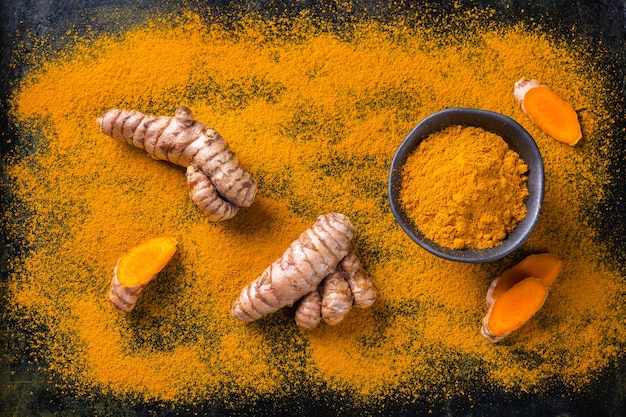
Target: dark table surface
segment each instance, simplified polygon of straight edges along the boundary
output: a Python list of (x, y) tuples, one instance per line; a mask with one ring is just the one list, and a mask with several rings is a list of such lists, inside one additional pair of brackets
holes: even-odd
[[(340, 2), (314, 1), (282, 2), (278, 0), (198, 1), (168, 1), (138, 0), (131, 2), (119, 0), (58, 0), (0, 0), (0, 35), (2, 42), (2, 53), (0, 65), (0, 97), (6, 97), (13, 82), (22, 76), (26, 68), (20, 54), (13, 53), (21, 43), (22, 52), (32, 50), (32, 36), (45, 37), (62, 45), (58, 37), (70, 29), (101, 32), (121, 30), (138, 18), (146, 17), (157, 11), (174, 11), (191, 8), (203, 13), (210, 6), (213, 13), (237, 19), (242, 10), (252, 10), (263, 14), (288, 16), (306, 8), (313, 13), (339, 20), (368, 16), (378, 19), (393, 19), (407, 11), (424, 10), (436, 14), (447, 14), (457, 7), (489, 7), (495, 10), (494, 18), (506, 23), (527, 22), (539, 23), (561, 36), (582, 35), (598, 47), (598, 62), (615, 68), (615, 82), (621, 92), (615, 107), (626, 115), (626, 0), (593, 0), (565, 1), (561, 0), (417, 1), (400, 0), (395, 2), (372, 0), (353, 1), (350, 16), (333, 7)], [(164, 408), (156, 404), (128, 405), (117, 399), (106, 397), (77, 400), (70, 395), (53, 392), (38, 376), (32, 365), (15, 359), (12, 351), (18, 347), (7, 326), (0, 327), (0, 415), (184, 415), (190, 413), (222, 415), (222, 411), (200, 406), (193, 410)], [(431, 415), (471, 415), (622, 416), (626, 416), (626, 365), (623, 360), (621, 365), (607, 373), (604, 383), (577, 399), (566, 399), (558, 392), (533, 397), (485, 398), (483, 408), (471, 407), (460, 398), (449, 401)], [(607, 215), (603, 227), (612, 243), (622, 248), (626, 246), (626, 196), (623, 187), (626, 170), (626, 152), (622, 142), (612, 166), (616, 185), (610, 190), (612, 197), (607, 203)], [(287, 415), (295, 409), (316, 415), (323, 414), (331, 398), (314, 400), (292, 399), (300, 405), (293, 409), (289, 403), (267, 404), (265, 415)], [(4, 98), (0, 105), (0, 142), (2, 154), (8, 152), (18, 139), (6, 116), (7, 103)], [(414, 415), (421, 410), (419, 405), (411, 406), (399, 404), (397, 408), (389, 407), (388, 412), (396, 410), (398, 415)], [(3, 243), (1, 256), (0, 283), (6, 282), (5, 260), (8, 255)], [(107, 11), (112, 9), (128, 11), (128, 21), (119, 20), (120, 14), (115, 14), (115, 21)], [(23, 384), (9, 383), (19, 377), (30, 382)], [(625, 121), (618, 126), (623, 140)], [(247, 414), (242, 408), (241, 415)]]

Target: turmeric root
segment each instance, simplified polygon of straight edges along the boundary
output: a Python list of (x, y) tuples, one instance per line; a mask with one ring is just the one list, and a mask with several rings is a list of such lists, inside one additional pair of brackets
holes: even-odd
[(322, 298), (319, 291), (315, 289), (300, 300), (295, 312), (295, 321), (298, 326), (306, 330), (310, 330), (318, 326), (322, 319)]
[(547, 134), (555, 139), (573, 146), (583, 137), (577, 115), (573, 108), (547, 86), (534, 79), (522, 78), (515, 83), (513, 92), (516, 100), (524, 113), (540, 128)]
[(321, 313), (324, 322), (330, 325), (335, 325), (342, 321), (351, 309), (353, 302), (353, 297), (348, 283), (341, 272), (335, 271), (322, 280)]
[(531, 254), (519, 263), (503, 272), (500, 276), (493, 280), (487, 292), (486, 301), (488, 307), (502, 294), (512, 288), (515, 284), (528, 277), (536, 277), (540, 279), (544, 286), (550, 287), (563, 269), (562, 261), (557, 256), (551, 253), (543, 253), (541, 254)]
[(177, 243), (175, 239), (169, 236), (157, 236), (149, 239), (132, 248), (119, 259), (115, 266), (109, 293), (109, 299), (113, 306), (121, 312), (128, 313), (134, 309), (139, 295), (155, 275), (163, 269), (175, 253)]
[[(192, 172), (187, 174), (192, 198), (201, 211), (216, 221), (228, 219), (235, 215), (239, 207), (248, 207), (253, 203), (257, 189), (256, 181), (240, 167), (238, 159), (232, 152), (224, 138), (211, 128), (193, 119), (193, 115), (188, 108), (181, 106), (176, 111), (174, 117), (162, 116), (147, 116), (137, 111), (122, 110), (116, 109), (107, 111), (103, 116), (97, 119), (97, 124), (102, 132), (144, 150), (155, 159), (168, 161), (184, 167), (192, 167)], [(224, 200), (220, 204), (217, 199)]]
[(514, 286), (494, 301), (483, 320), (481, 330), (481, 334), (493, 343), (498, 342), (508, 336), (531, 318), (542, 306), (548, 294), (549, 290), (538, 278), (532, 277), (528, 277), (514, 285)]
[(247, 321), (253, 321), (287, 306), (290, 306), (304, 296), (317, 289), (321, 281), (330, 273), (336, 270), (337, 264), (348, 254), (354, 233), (354, 227), (348, 218), (340, 213), (331, 213), (318, 217), (315, 223), (295, 240), (280, 258), (267, 267), (260, 276), (243, 289), (241, 293), (232, 306), (231, 313), (234, 317)]
[(298, 305), (296, 311), (296, 323), (307, 331), (316, 327), (323, 319), (327, 324), (335, 325), (342, 321), (352, 307), (366, 308), (372, 305), (377, 297), (377, 291), (375, 285), (364, 269), (360, 261), (354, 252), (350, 252), (339, 263), (335, 271), (323, 279), (316, 290), (304, 297)]
[(339, 263), (339, 269), (343, 271), (347, 282), (349, 284), (353, 299), (354, 307), (365, 308), (371, 306), (377, 298), (377, 290), (373, 282), (367, 274), (356, 254), (351, 252)]
[(240, 207), (221, 198), (207, 176), (194, 166), (188, 166), (186, 174), (188, 184), (190, 188), (190, 196), (192, 200), (199, 208), (210, 220), (215, 222), (227, 220), (235, 216), (239, 210)]
[(502, 273), (499, 277), (493, 280), (487, 292), (486, 300), (488, 311), (482, 322), (481, 334), (494, 343), (501, 340), (509, 335), (532, 317), (542, 306), (549, 292), (550, 288), (562, 270), (562, 262), (556, 255), (548, 253), (530, 255), (520, 262)]

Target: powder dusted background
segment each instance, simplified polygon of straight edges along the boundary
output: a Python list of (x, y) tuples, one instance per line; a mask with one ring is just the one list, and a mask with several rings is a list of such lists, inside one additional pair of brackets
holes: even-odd
[[(331, 414), (386, 414), (421, 411), (439, 415), (564, 415), (618, 415), (624, 410), (623, 357), (624, 334), (623, 203), (618, 192), (622, 172), (611, 161), (623, 161), (623, 84), (604, 69), (623, 58), (623, 9), (610, 2), (565, 9), (548, 4), (525, 7), (494, 3), (476, 12), (462, 2), (412, 5), (335, 2), (312, 4), (249, 3), (227, 7), (206, 3), (125, 9), (113, 3), (37, 9), (37, 14), (14, 3), (4, 5), (6, 50), (19, 50), (4, 66), (5, 79), (18, 80), (29, 63), (36, 76), (15, 90), (13, 119), (3, 132), (3, 154), (18, 146), (22, 158), (8, 165), (4, 224), (11, 228), (2, 272), (7, 308), (4, 342), (2, 408), (18, 415), (39, 415), (54, 412), (85, 415), (184, 415), (196, 412), (305, 415), (314, 410)], [(389, 212), (384, 192), (388, 165), (397, 144), (418, 120), (439, 108), (455, 105), (483, 107), (514, 116), (535, 136), (546, 157), (547, 176), (554, 189), (544, 208), (544, 219), (525, 251), (551, 250), (563, 257), (569, 269), (538, 320), (501, 348), (488, 345), (477, 334), (485, 288), (495, 273), (516, 258), (483, 267), (452, 265), (424, 255), (400, 233)], [(381, 300), (370, 311), (352, 312), (344, 326), (304, 335), (295, 330), (288, 311), (248, 327), (228, 319), (227, 308), (240, 287), (280, 253), (317, 214), (329, 210), (345, 210), (358, 226), (357, 250), (381, 288)], [(100, 136), (91, 121), (107, 107), (123, 106), (151, 113), (168, 113), (181, 99), (193, 108), (197, 118), (217, 128), (260, 181), (260, 197), (254, 207), (224, 226), (207, 225), (188, 201), (180, 171)], [(153, 285), (133, 318), (125, 322), (110, 312), (104, 299), (110, 267), (129, 242), (165, 229), (183, 237), (178, 258)], [(579, 110), (588, 141), (579, 150), (564, 149), (541, 135), (515, 107), (505, 90), (527, 71), (550, 82)], [(476, 22), (505, 22), (509, 25), (480, 33)], [(553, 35), (590, 48), (550, 43)], [(592, 48), (600, 41), (617, 55), (603, 55)], [(48, 60), (68, 44), (76, 54)], [(151, 20), (159, 12), (173, 12), (164, 20)]]

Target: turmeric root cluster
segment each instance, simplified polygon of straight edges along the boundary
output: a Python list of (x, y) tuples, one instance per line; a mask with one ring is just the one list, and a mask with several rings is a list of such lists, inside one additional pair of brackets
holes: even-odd
[(223, 137), (211, 128), (193, 119), (193, 115), (188, 108), (181, 106), (176, 111), (174, 117), (162, 116), (147, 116), (137, 111), (113, 109), (108, 111), (101, 117), (97, 119), (97, 124), (102, 132), (144, 150), (155, 159), (168, 161), (187, 168), (187, 178), (190, 189), (190, 196), (199, 209), (213, 221), (222, 221), (234, 217), (241, 207), (248, 207), (253, 203), (257, 189), (256, 181), (240, 167), (239, 162)]
[(334, 325), (342, 321), (352, 307), (368, 307), (376, 300), (376, 288), (356, 256), (350, 249), (354, 228), (349, 219), (341, 213), (331, 213), (318, 217), (315, 223), (298, 237), (281, 256), (264, 270), (262, 274), (244, 288), (231, 307), (231, 315), (245, 321), (252, 321), (298, 302), (295, 315), (296, 323), (304, 329), (314, 329), (322, 320), (328, 324)]
[(367, 274), (355, 253), (351, 252), (339, 262), (336, 269), (322, 280), (317, 289), (309, 293), (298, 302), (295, 313), (295, 320), (298, 326), (307, 330), (313, 329), (323, 320), (326, 324), (335, 325), (344, 319), (352, 307), (365, 308), (373, 304), (377, 296), (377, 291), (373, 282)]
[(513, 267), (503, 272), (500, 276), (493, 280), (488, 290), (486, 298), (488, 311), (482, 322), (481, 334), (493, 343), (498, 342), (507, 337), (530, 319), (543, 305), (548, 295), (551, 286), (562, 270), (562, 262), (556, 255), (549, 253), (543, 253), (529, 256)]

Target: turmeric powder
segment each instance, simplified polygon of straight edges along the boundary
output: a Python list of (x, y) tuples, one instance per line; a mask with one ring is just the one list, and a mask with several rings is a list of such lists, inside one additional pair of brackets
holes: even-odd
[(528, 167), (516, 152), (512, 151), (501, 137), (474, 126), (452, 126), (427, 136), (409, 156), (402, 172), (401, 202), (410, 218), (426, 237), (443, 246), (454, 249), (479, 248), (489, 248), (499, 245), (526, 215), (525, 199), (528, 195), (526, 184)]
[[(231, 30), (193, 15), (146, 23), (118, 36), (84, 40), (31, 72), (11, 95), (12, 115), (20, 131), (20, 140), (33, 149), (6, 163), (7, 180), (15, 203), (8, 208), (10, 238), (24, 243), (26, 249), (8, 262), (7, 302), (16, 334), (28, 334), (28, 356), (63, 396), (105, 407), (115, 402), (134, 407), (138, 403), (194, 411), (224, 407), (226, 414), (256, 411), (268, 402), (294, 404), (306, 413), (311, 400), (338, 409), (362, 406), (367, 411), (390, 404), (424, 406), (424, 411), (462, 399), (472, 407), (483, 407), (491, 386), (499, 394), (561, 392), (572, 396), (586, 389), (620, 357), (626, 335), (623, 269), (612, 263), (592, 221), (608, 184), (608, 157), (616, 113), (608, 106), (612, 85), (574, 44), (562, 44), (521, 25), (505, 28), (476, 27), (458, 39), (453, 31), (435, 37), (433, 24), (355, 24), (341, 37), (303, 18), (290, 21), (286, 34), (273, 22), (247, 17)], [(395, 149), (418, 120), (449, 105), (489, 109), (516, 119), (535, 138), (544, 159), (547, 187), (540, 221), (521, 251), (491, 265), (449, 263), (418, 249), (397, 226), (385, 197), (387, 173)], [(366, 309), (352, 309), (344, 323), (301, 333), (290, 315), (276, 314), (244, 326), (227, 314), (241, 288), (292, 242), (294, 232), (308, 227), (319, 213), (345, 212), (359, 232), (352, 245), (378, 289), (378, 302)], [(224, 224), (196, 215), (194, 203), (179, 195), (186, 182), (179, 170), (103, 137), (93, 122), (106, 108), (140, 108), (152, 114), (170, 114), (182, 103), (193, 109), (197, 120), (208, 120), (228, 141), (260, 186), (254, 204)], [(528, 254), (549, 250), (566, 265), (541, 312), (543, 319), (529, 322), (495, 349), (476, 330), (485, 310), (485, 291), (496, 272)], [(112, 266), (130, 243), (158, 234), (170, 234), (179, 241), (177, 256), (144, 291), (131, 320), (121, 320), (104, 299)], [(585, 142), (574, 148), (553, 141), (517, 109), (510, 93), (512, 83), (524, 74), (536, 74), (579, 110)]]

